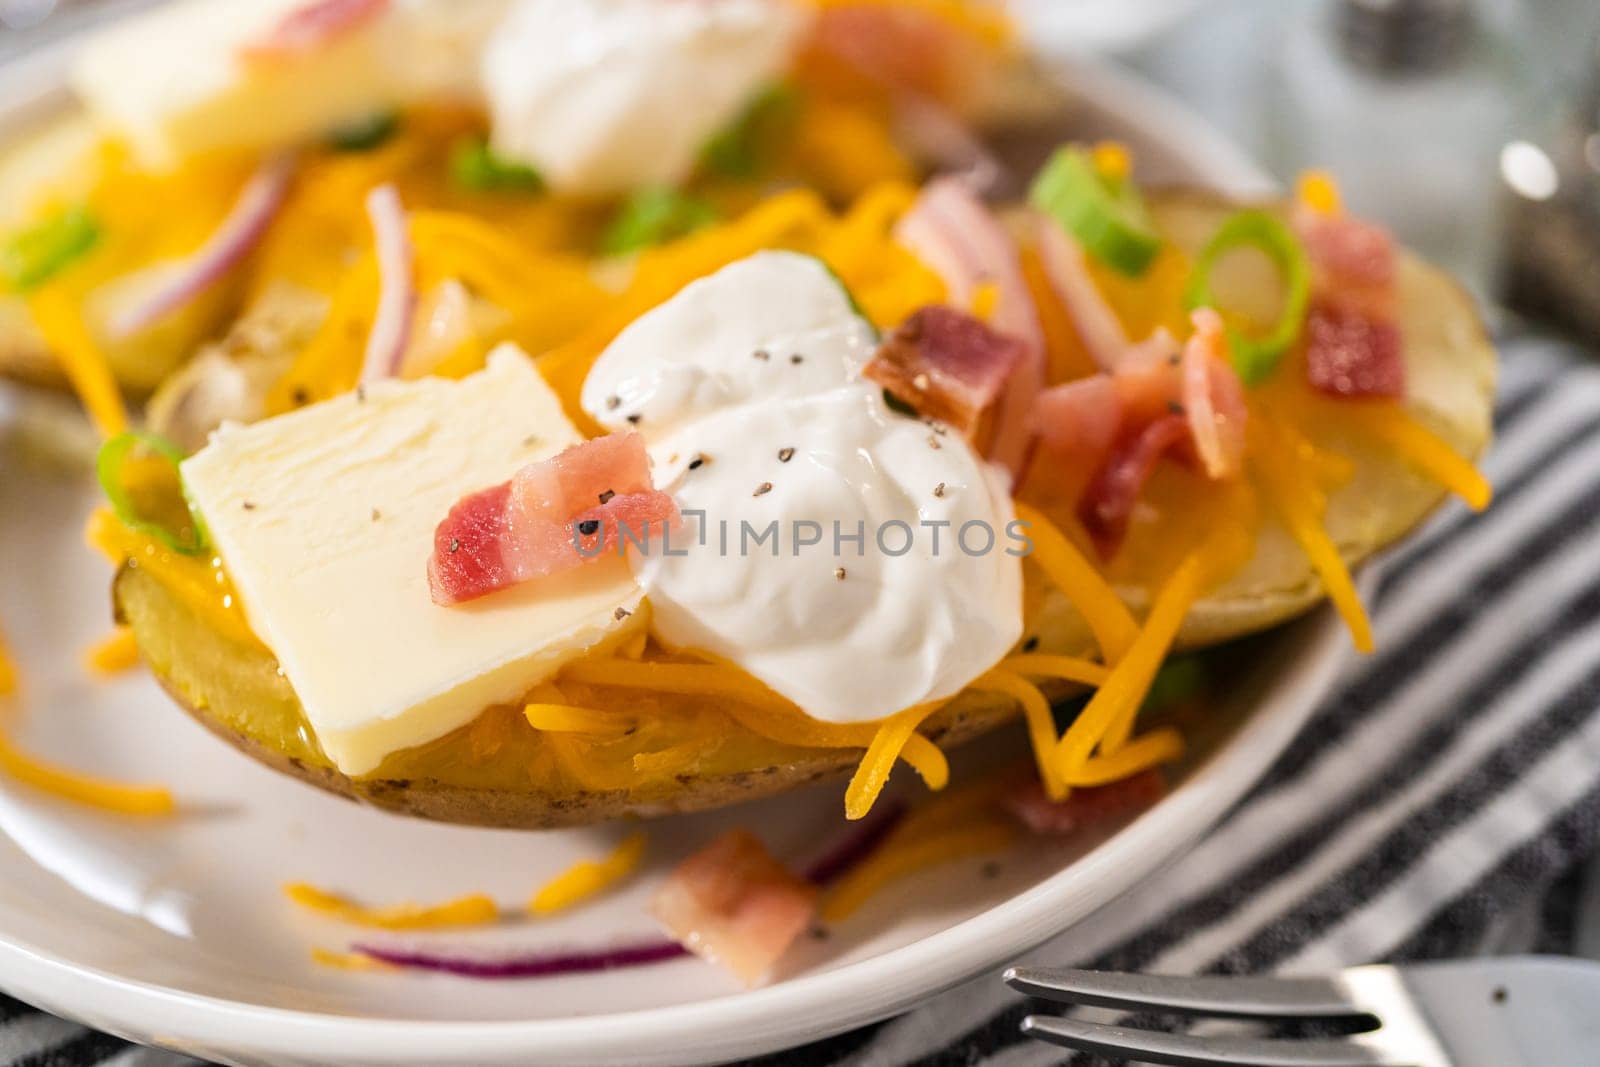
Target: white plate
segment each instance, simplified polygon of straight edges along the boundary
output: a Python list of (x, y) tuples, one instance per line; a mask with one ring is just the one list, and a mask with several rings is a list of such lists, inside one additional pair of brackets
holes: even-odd
[[(42, 473), (0, 449), (0, 612), (27, 672), (25, 695), (6, 723), (26, 749), (108, 776), (171, 783), (190, 813), (177, 820), (142, 824), (73, 809), (0, 780), (0, 981), (18, 997), (118, 1034), (227, 1062), (287, 1064), (702, 1064), (791, 1046), (887, 1016), (1035, 946), (1138, 882), (1191, 843), (1247, 789), (1300, 726), (1339, 660), (1346, 641), (1331, 613), (1321, 613), (1280, 634), (1253, 677), (1243, 678), (1169, 799), (1094, 847), (1020, 849), (985, 878), (981, 862), (953, 864), (885, 894), (822, 942), (809, 942), (775, 985), (745, 992), (712, 966), (685, 961), (573, 979), (492, 983), (423, 975), (353, 974), (317, 967), (307, 957), (311, 945), (342, 947), (350, 930), (292, 910), (277, 892), (285, 880), (304, 879), (374, 900), (435, 899), (481, 890), (516, 904), (548, 876), (616, 839), (616, 828), (534, 834), (465, 830), (402, 820), (327, 797), (251, 763), (188, 721), (143, 676), (92, 682), (76, 665), (80, 650), (109, 631), (105, 566), (82, 547), (79, 530), (95, 496), (85, 477)], [(753, 826), (780, 855), (802, 859), (840, 831), (840, 785), (832, 784), (745, 808), (651, 825), (652, 869), (629, 890), (558, 920), (513, 925), (466, 938), (521, 946), (594, 945), (653, 933), (640, 905), (655, 874), (724, 825)], [(1261, 174), (1175, 102), (1113, 70), (1081, 65), (1067, 74), (1081, 103), (1064, 125), (1076, 136), (1116, 135), (1130, 141), (1150, 174), (1248, 194), (1265, 188)]]

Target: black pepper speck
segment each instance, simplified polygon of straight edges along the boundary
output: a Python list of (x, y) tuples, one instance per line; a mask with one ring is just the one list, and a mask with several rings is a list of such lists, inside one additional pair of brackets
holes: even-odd
[(779, 451), (778, 458), (780, 462), (787, 463), (793, 458), (796, 450), (792, 447), (785, 447)]
[(762, 482), (756, 489), (752, 496), (760, 497), (772, 491), (773, 487), (772, 482)]
[(591, 536), (598, 532), (600, 528), (600, 522), (597, 520), (586, 520), (578, 524), (578, 530), (581, 535), (586, 536)]

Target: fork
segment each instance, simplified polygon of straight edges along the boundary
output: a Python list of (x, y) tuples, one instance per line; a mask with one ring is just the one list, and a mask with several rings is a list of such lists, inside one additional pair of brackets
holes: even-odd
[(1066, 1004), (1270, 1022), (1342, 1021), (1367, 1027), (1348, 1036), (1297, 1039), (1234, 1035), (1174, 1033), (1046, 1015), (1030, 1015), (1020, 1024), (1025, 1035), (1067, 1048), (1145, 1063), (1245, 1067), (1593, 1067), (1600, 1063), (1600, 965), (1568, 959), (1531, 956), (1398, 966), (1376, 965), (1351, 968), (1330, 977), (1179, 977), (1016, 966), (1003, 973), (1004, 982), (1024, 994)]

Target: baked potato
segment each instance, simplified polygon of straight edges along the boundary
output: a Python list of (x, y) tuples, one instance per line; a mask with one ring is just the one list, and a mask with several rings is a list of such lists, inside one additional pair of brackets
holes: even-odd
[[(859, 762), (860, 750), (795, 747), (760, 738), (729, 720), (724, 738), (685, 771), (609, 782), (571, 773), (512, 709), (489, 709), (482, 719), (431, 744), (394, 754), (372, 775), (354, 778), (339, 773), (319, 749), (301, 714), (295, 694), (265, 647), (235, 641), (219, 632), (145, 570), (125, 565), (114, 582), (117, 617), (131, 628), (151, 668), (176, 701), (206, 727), (255, 759), (320, 788), (396, 812), (449, 822), (497, 827), (540, 828), (705, 809), (771, 795), (847, 772)], [(1402, 256), (1398, 277), (1410, 414), (1463, 456), (1480, 455), (1490, 439), (1496, 356), (1469, 296), (1445, 274), (1409, 255)], [(1335, 427), (1310, 429), (1319, 445), (1338, 450), (1353, 462), (1353, 474), (1330, 497), (1324, 524), (1345, 562), (1352, 567), (1405, 535), (1439, 505), (1445, 491), (1371, 440)], [(1252, 559), (1195, 605), (1181, 628), (1177, 646), (1198, 649), (1261, 631), (1305, 612), (1324, 599), (1324, 586), (1290, 533), (1270, 514), (1263, 519)], [(1093, 654), (1095, 643), (1082, 615), (1029, 563), (1025, 647), (1029, 650), (1078, 656)], [(1157, 228), (1171, 243), (1193, 254), (1237, 207), (1210, 194), (1186, 190), (1153, 193), (1148, 203)], [(927, 722), (923, 733), (943, 747), (961, 744), (1015, 717), (1015, 704), (997, 694), (969, 690)], [(659, 729), (643, 729), (611, 743), (611, 763), (628, 767), (631, 756), (672, 745), (670, 714)], [(1119, 595), (1141, 615), (1154, 574), (1116, 574)], [(1248, 264), (1241, 264), (1235, 284), (1248, 291), (1254, 283)], [(1149, 491), (1159, 498), (1164, 489), (1158, 476)]]

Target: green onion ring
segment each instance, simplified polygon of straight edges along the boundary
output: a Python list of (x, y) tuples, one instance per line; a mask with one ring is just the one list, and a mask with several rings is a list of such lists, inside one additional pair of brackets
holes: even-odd
[(1311, 294), (1311, 267), (1306, 252), (1291, 227), (1266, 211), (1249, 209), (1229, 217), (1200, 254), (1185, 297), (1188, 309), (1218, 306), (1210, 278), (1220, 257), (1238, 248), (1254, 247), (1266, 254), (1283, 277), (1287, 292), (1280, 319), (1264, 337), (1250, 337), (1230, 327), (1228, 333), (1231, 362), (1245, 385), (1256, 385), (1270, 376), (1303, 331)]
[[(149, 535), (173, 551), (186, 556), (204, 555), (210, 548), (210, 535), (184, 483), (179, 465), (186, 456), (180, 447), (166, 438), (150, 432), (128, 431), (107, 440), (99, 451), (96, 462), (97, 478), (118, 519), (128, 528)], [(140, 446), (172, 464), (176, 472), (186, 507), (194, 526), (194, 540), (182, 540), (164, 526), (140, 516), (124, 488), (121, 477), (122, 469), (134, 449)]]

